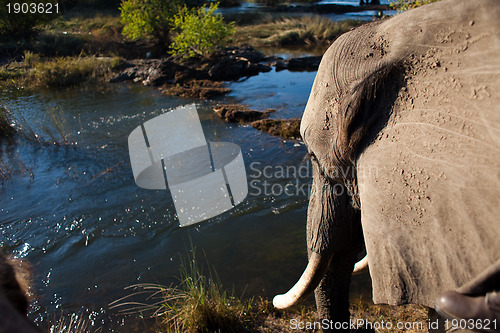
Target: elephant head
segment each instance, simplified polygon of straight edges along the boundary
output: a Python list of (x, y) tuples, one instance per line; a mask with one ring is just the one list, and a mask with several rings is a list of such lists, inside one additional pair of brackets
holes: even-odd
[[(500, 134), (494, 124), (500, 120), (500, 20), (500, 2), (493, 0), (470, 1), (462, 0), (446, 0), (403, 13), (387, 20), (367, 24), (341, 36), (324, 54), (301, 122), (301, 133), (315, 169), (308, 211), (307, 236), (309, 263), (296, 285), (287, 294), (275, 296), (274, 303), (277, 308), (286, 308), (298, 303), (314, 290), (320, 318), (343, 322), (349, 320), (348, 289), (357, 254), (365, 243), (373, 284), (375, 302), (393, 304), (414, 303), (432, 306), (434, 297), (443, 289), (455, 289), (470, 280), (499, 258), (500, 248), (496, 241), (500, 236), (495, 216), (499, 216), (500, 210), (495, 202), (500, 194)], [(465, 235), (466, 244), (460, 244), (460, 235)]]

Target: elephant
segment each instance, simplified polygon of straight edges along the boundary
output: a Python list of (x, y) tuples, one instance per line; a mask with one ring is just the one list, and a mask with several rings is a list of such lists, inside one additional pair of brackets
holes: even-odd
[(281, 310), (302, 302), (314, 290), (319, 318), (340, 324), (349, 321), (349, 287), (354, 266), (364, 247), (372, 282), (374, 303), (391, 305), (418, 304), (433, 308), (436, 297), (445, 290), (478, 291), (494, 279), (498, 289), (500, 265), (500, 0), (444, 0), (402, 13), (385, 20), (368, 23), (339, 37), (323, 55), (301, 122), (300, 131), (313, 167), (313, 180), (308, 207), (306, 233), (308, 252), (308, 264), (299, 280), (286, 294), (274, 296), (273, 304)]

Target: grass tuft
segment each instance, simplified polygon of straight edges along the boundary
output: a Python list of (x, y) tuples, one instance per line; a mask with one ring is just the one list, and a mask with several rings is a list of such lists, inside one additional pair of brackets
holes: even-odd
[[(90, 330), (91, 326), (89, 320), (77, 314), (73, 313), (67, 316), (62, 315), (59, 319), (55, 320), (55, 323), (51, 325), (49, 329), (49, 333), (68, 333), (91, 332)], [(93, 331), (96, 332), (97, 330)]]
[[(156, 284), (139, 284), (128, 287), (133, 293), (112, 303), (110, 308), (121, 308), (120, 312), (124, 314), (138, 313), (142, 316), (147, 314), (160, 319), (162, 331), (171, 332), (239, 332), (246, 329), (245, 321), (246, 313), (251, 307), (251, 301), (246, 302), (236, 297), (231, 293), (222, 289), (215, 278), (204, 276), (194, 256), (181, 266), (180, 273), (180, 284), (176, 287), (167, 287)], [(147, 294), (146, 302), (132, 300)]]
[(101, 58), (93, 56), (89, 57), (77, 56), (79, 57), (67, 57), (43, 58), (38, 54), (29, 51), (25, 51), (23, 62), (12, 62), (7, 65), (0, 68), (0, 81), (3, 81), (6, 85), (12, 84), (18, 86), (59, 88), (76, 86), (88, 82), (97, 82), (106, 80), (109, 76), (112, 70), (120, 67), (124, 62), (123, 58), (117, 57), (106, 57)]
[(30, 75), (39, 86), (54, 87), (68, 87), (77, 85), (87, 81), (95, 81), (102, 77), (106, 76), (106, 72), (108, 72), (110, 67), (110, 62), (93, 57), (62, 57), (47, 61), (42, 61), (35, 64), (30, 74)]

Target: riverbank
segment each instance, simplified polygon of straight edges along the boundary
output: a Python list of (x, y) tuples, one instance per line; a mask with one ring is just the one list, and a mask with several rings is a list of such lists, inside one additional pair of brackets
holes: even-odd
[[(223, 288), (221, 284), (216, 278), (216, 272), (202, 273), (195, 257), (185, 261), (180, 270), (179, 285), (168, 287), (156, 284), (142, 283), (125, 288), (128, 295), (110, 304), (110, 309), (123, 315), (138, 314), (155, 319), (154, 331), (182, 333), (195, 332), (251, 332), (255, 333), (284, 332), (320, 332), (320, 328), (328, 324), (317, 317), (315, 306), (308, 302), (285, 311), (275, 309), (271, 301), (263, 298), (251, 298), (239, 297), (229, 290)], [(400, 306), (376, 305), (364, 299), (359, 299), (350, 305), (351, 319), (351, 332), (365, 333), (384, 332), (396, 332), (419, 333), (426, 330), (427, 311), (424, 306), (412, 305)]]

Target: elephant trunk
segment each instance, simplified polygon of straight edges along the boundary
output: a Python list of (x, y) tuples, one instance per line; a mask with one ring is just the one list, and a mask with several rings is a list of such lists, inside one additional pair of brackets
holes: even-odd
[(300, 303), (310, 294), (314, 291), (323, 277), (331, 261), (333, 256), (321, 255), (315, 252), (312, 252), (307, 266), (299, 280), (286, 294), (278, 295), (274, 297), (273, 302), (274, 307), (278, 309), (285, 309)]

